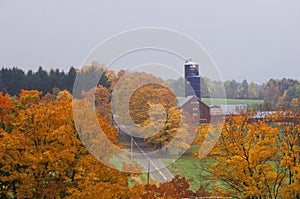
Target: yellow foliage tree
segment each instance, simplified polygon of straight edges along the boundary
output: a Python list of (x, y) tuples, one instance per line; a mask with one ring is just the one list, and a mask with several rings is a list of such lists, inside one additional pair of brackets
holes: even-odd
[[(0, 128), (0, 194), (1, 198), (138, 198), (140, 193), (139, 188), (128, 188), (128, 179), (129, 175), (110, 168), (101, 163), (88, 152), (84, 146), (76, 133), (72, 117), (72, 96), (66, 91), (60, 91), (55, 100), (40, 100), (40, 92), (36, 91), (22, 91), (13, 114), (14, 119), (11, 132), (6, 132), (4, 128)], [(116, 141), (116, 130), (109, 124), (105, 118), (98, 116), (99, 122), (101, 124), (103, 131), (107, 133), (111, 140)], [(101, 149), (101, 140), (96, 142), (100, 146), (96, 149)]]
[[(300, 157), (299, 148), (300, 143), (299, 136), (299, 116), (286, 112), (280, 112), (262, 120), (257, 120), (253, 117), (255, 114), (246, 113), (238, 115), (232, 115), (228, 116), (221, 135), (217, 144), (206, 158), (213, 159), (213, 163), (207, 168), (214, 180), (216, 180), (222, 183), (222, 193), (226, 195), (242, 198), (295, 198), (299, 197), (299, 161)], [(207, 133), (207, 128), (201, 128), (203, 133)], [(204, 139), (198, 138), (199, 143)]]
[(11, 131), (12, 125), (12, 121), (13, 119), (12, 114), (11, 114), (14, 108), (14, 104), (12, 100), (10, 98), (8, 94), (4, 95), (0, 91), (0, 128), (1, 128), (7, 131)]

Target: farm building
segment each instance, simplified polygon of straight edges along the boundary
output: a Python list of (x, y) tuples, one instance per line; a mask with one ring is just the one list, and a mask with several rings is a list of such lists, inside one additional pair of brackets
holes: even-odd
[(246, 112), (247, 110), (247, 105), (245, 104), (232, 104), (226, 105), (223, 104), (219, 105), (214, 105), (210, 106), (210, 115), (213, 116), (223, 115), (238, 114), (242, 112)]
[(209, 106), (201, 100), (201, 85), (199, 68), (199, 64), (192, 61), (188, 59), (184, 65), (184, 71), (186, 83), (185, 86), (185, 99), (179, 102), (178, 107), (183, 110), (183, 114), (191, 117), (193, 121), (201, 123), (210, 123), (212, 117), (222, 117), (231, 114), (236, 114), (247, 111), (247, 106), (246, 104), (216, 105)]
[(185, 99), (182, 100), (178, 105), (178, 107), (182, 109), (184, 115), (187, 115), (191, 117), (193, 121), (201, 123), (209, 123), (211, 118), (210, 117), (210, 107), (201, 100), (201, 84), (200, 79), (199, 64), (191, 61), (192, 60), (187, 60), (185, 64), (184, 65), (184, 71), (186, 83), (185, 86)]
[(178, 104), (178, 107), (182, 109), (184, 115), (190, 116), (195, 122), (204, 123), (209, 123), (210, 121), (210, 107), (198, 98), (199, 97), (193, 96), (188, 96)]

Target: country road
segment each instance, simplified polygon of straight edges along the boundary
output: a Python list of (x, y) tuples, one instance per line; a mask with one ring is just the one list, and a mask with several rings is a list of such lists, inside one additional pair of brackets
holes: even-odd
[(123, 131), (121, 129), (119, 132), (120, 137), (129, 149), (132, 147), (134, 157), (136, 157), (145, 170), (143, 171), (150, 171), (150, 176), (152, 179), (157, 181), (161, 183), (163, 182), (172, 181), (170, 180), (174, 177), (173, 175), (166, 167), (158, 157), (153, 153), (150, 152), (154, 151), (146, 144), (142, 138), (132, 137), (134, 136), (129, 135)]

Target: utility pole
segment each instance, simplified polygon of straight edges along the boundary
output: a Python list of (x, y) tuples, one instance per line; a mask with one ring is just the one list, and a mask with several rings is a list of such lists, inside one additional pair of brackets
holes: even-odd
[(131, 162), (133, 159), (133, 137), (131, 135)]
[(147, 179), (147, 184), (149, 184), (150, 178), (150, 161), (148, 158), (148, 166)]

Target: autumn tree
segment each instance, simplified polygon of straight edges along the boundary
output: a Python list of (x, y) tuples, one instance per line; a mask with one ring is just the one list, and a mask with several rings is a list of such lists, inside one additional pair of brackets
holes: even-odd
[[(212, 179), (221, 183), (223, 185), (218, 188), (223, 195), (232, 196), (242, 198), (295, 198), (299, 197), (299, 142), (299, 115), (294, 115), (287, 112), (286, 113), (278, 112), (277, 114), (267, 117), (263, 120), (257, 120), (253, 117), (256, 113), (246, 113), (238, 115), (232, 115), (228, 116), (221, 135), (218, 142), (214, 148), (206, 158), (214, 161), (206, 169)], [(207, 130), (203, 133), (209, 133), (206, 128), (201, 130)]]
[(109, 82), (111, 82), (110, 91), (112, 91), (116, 85), (119, 80), (126, 74), (126, 71), (124, 70), (120, 70), (117, 74), (116, 71), (112, 70), (106, 70), (106, 75), (108, 79)]
[(276, 127), (280, 129), (280, 134), (278, 138), (278, 144), (281, 155), (280, 164), (285, 170), (285, 179), (282, 183), (279, 189), (281, 195), (288, 198), (300, 198), (300, 138), (300, 116), (297, 112), (296, 114), (288, 111), (283, 114), (279, 114), (274, 115), (274, 120), (281, 121), (276, 123)]
[(248, 91), (249, 97), (249, 99), (259, 99), (260, 95), (260, 87), (262, 87), (258, 85), (253, 82), (252, 81), (249, 85)]
[(0, 128), (4, 129), (6, 131), (10, 132), (12, 127), (12, 118), (13, 120), (12, 112), (14, 107), (14, 103), (13, 102), (8, 94), (4, 95), (0, 91)]
[(194, 194), (189, 188), (190, 187), (189, 183), (186, 178), (178, 176), (176, 176), (169, 182), (167, 182), (159, 184), (158, 186), (154, 184), (149, 184), (145, 185), (145, 190), (142, 196), (143, 199), (162, 198), (175, 198), (173, 199), (188, 198), (195, 195)]
[(243, 80), (241, 84), (237, 89), (237, 98), (242, 99), (248, 99), (249, 95), (249, 90), (248, 92), (249, 86), (247, 80)]
[(170, 89), (164, 86), (152, 84), (150, 84), (141, 87), (133, 93), (133, 94), (130, 99), (129, 108), (130, 114), (135, 122), (135, 123), (139, 124), (146, 125), (150, 122), (149, 120), (150, 118), (148, 113), (151, 105), (160, 104), (168, 113), (169, 109), (173, 108), (177, 106), (177, 101), (176, 97)]
[(106, 74), (106, 67), (103, 65), (95, 63), (97, 62), (92, 62), (92, 64), (88, 66), (84, 66), (82, 69), (77, 71), (75, 86), (73, 89), (73, 96), (77, 98), (81, 98), (82, 97), (82, 93), (83, 91), (87, 91), (99, 85), (101, 85), (109, 89), (111, 85), (111, 82)]
[(40, 99), (40, 92), (36, 91), (22, 91), (19, 98), (18, 106), (20, 107), (17, 111), (17, 118), (14, 123), (13, 129), (11, 133), (3, 133), (1, 140), (1, 159), (3, 165), (1, 169), (4, 175), (1, 176), (1, 180), (7, 185), (1, 191), (6, 197), (19, 198), (52, 198), (59, 197), (65, 189), (65, 182), (67, 174), (67, 169), (72, 163), (76, 151), (72, 142), (76, 137), (72, 128), (72, 124), (71, 115), (66, 112), (71, 107), (65, 105), (65, 102), (59, 101), (56, 104), (52, 103), (44, 104)]
[(136, 73), (129, 74), (122, 77), (117, 84), (112, 95), (112, 108), (117, 108), (115, 111), (115, 120), (120, 124), (127, 126), (133, 126), (129, 132), (139, 134), (139, 136), (147, 138), (146, 141), (151, 144), (156, 148), (160, 148), (171, 141), (178, 129), (181, 121), (181, 113), (177, 106), (177, 100), (171, 89), (169, 89), (168, 84), (160, 79), (150, 74), (145, 73), (135, 72)]
[[(276, 110), (279, 108), (283, 108), (287, 109), (291, 108), (290, 104), (293, 99), (294, 98), (298, 98), (300, 95), (300, 85), (299, 81), (290, 79), (288, 79), (284, 78), (280, 80), (272, 79), (267, 82), (265, 86), (264, 93), (264, 103), (267, 109), (270, 110)], [(277, 105), (281, 105), (278, 108)]]
[(94, 102), (97, 113), (103, 117), (108, 118), (106, 119), (111, 119), (111, 106), (110, 99), (111, 95), (108, 89), (105, 87), (101, 85), (97, 86), (99, 87), (92, 88), (88, 91), (84, 91), (82, 92), (82, 96), (90, 100), (93, 105)]
[[(79, 138), (74, 126), (72, 111), (72, 98), (70, 93), (66, 91), (60, 91), (54, 100), (42, 100), (38, 91), (24, 91), (20, 95), (13, 113), (14, 118), (11, 132), (7, 132), (2, 127), (0, 130), (0, 194), (1, 198), (108, 198), (138, 198), (140, 193), (139, 188), (128, 188), (128, 181), (129, 174), (121, 172), (106, 166), (99, 161), (89, 153)], [(108, 123), (106, 119), (98, 115), (96, 117), (102, 128), (112, 142), (116, 142), (116, 130)], [(106, 151), (100, 139), (94, 142), (100, 154)], [(83, 103), (79, 104), (82, 108), (85, 103), (83, 98)], [(111, 155), (106, 153), (107, 158)], [(98, 132), (93, 132), (95, 136)]]

